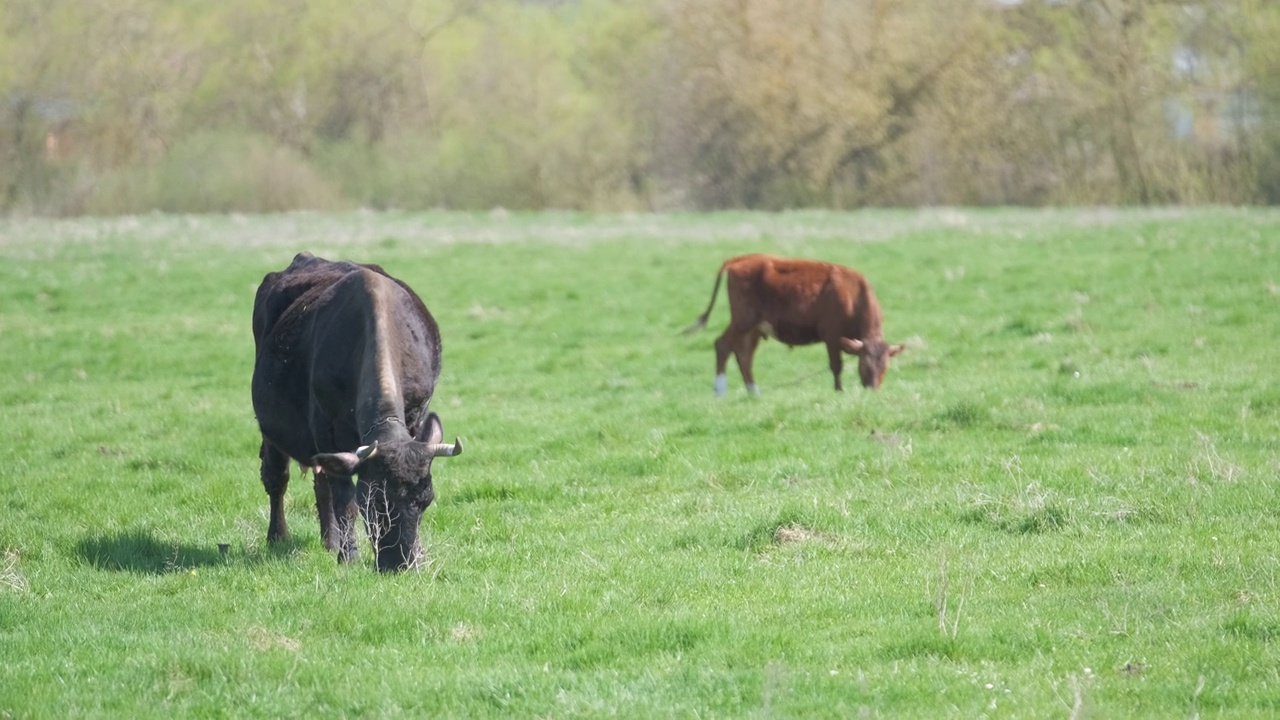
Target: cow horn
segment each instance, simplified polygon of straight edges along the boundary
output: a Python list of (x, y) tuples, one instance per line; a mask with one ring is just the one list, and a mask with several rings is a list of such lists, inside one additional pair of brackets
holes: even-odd
[(356, 457), (361, 461), (367, 460), (377, 454), (378, 446), (377, 440), (370, 445), (358, 447), (356, 451)]
[(460, 438), (455, 438), (455, 442), (452, 445), (444, 443), (432, 443), (428, 444), (428, 451), (433, 457), (438, 456), (456, 456), (462, 454), (463, 448)]
[(865, 344), (862, 340), (849, 338), (840, 338), (840, 342), (845, 351), (855, 355), (859, 355), (862, 354), (865, 348)]

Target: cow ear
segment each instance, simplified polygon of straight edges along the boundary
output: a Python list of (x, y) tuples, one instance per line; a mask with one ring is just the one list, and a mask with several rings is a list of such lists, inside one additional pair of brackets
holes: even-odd
[(847, 338), (840, 338), (840, 343), (843, 349), (847, 352), (854, 355), (861, 355), (866, 347), (862, 340)]
[(906, 344), (897, 344), (890, 346), (888, 353), (889, 357), (894, 357), (899, 354), (906, 349)]
[(321, 469), (325, 473), (341, 476), (349, 476), (355, 473), (364, 459), (355, 453), (347, 452), (339, 453), (324, 453), (315, 455), (311, 459), (310, 464)]
[(441, 421), (438, 415), (434, 412), (430, 412), (423, 424), (422, 428), (418, 433), (415, 439), (421, 442), (432, 443), (439, 443), (443, 441), (444, 434)]

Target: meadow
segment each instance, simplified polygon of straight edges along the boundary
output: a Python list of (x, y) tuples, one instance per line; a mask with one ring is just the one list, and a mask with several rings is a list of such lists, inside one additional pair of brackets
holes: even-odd
[[(1273, 717), (1280, 712), (1280, 374), (1280, 210), (1211, 209), (944, 210), (682, 215), (371, 213), (0, 220), (0, 432), (7, 458), (0, 479), (0, 717), (342, 716), (565, 717)], [(467, 452), (435, 466), (436, 501), (423, 516), (424, 568), (398, 575), (378, 575), (365, 537), (358, 563), (341, 567), (319, 542), (310, 481), (294, 474), (289, 496), (290, 543), (269, 547), (249, 383), (254, 352), (249, 320), (256, 284), (301, 251), (380, 264), (418, 290), (442, 328), (445, 367), (432, 405)], [(748, 396), (731, 361), (728, 397), (713, 397), (713, 342), (729, 318), (723, 291), (706, 331), (679, 334), (705, 307), (721, 260), (755, 251), (841, 262), (865, 272), (883, 304), (887, 339), (908, 344), (877, 393), (861, 389), (848, 366), (844, 393), (833, 392), (823, 348), (763, 343), (755, 362), (761, 395)]]

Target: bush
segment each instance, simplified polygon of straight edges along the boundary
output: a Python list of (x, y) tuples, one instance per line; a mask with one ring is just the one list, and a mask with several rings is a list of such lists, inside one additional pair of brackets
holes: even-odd
[(350, 205), (334, 185), (320, 175), (305, 158), (261, 135), (226, 132), (204, 132), (181, 139), (159, 163), (149, 167), (125, 169), (105, 175), (97, 186), (89, 207), (93, 212), (104, 214), (133, 213), (154, 210), (169, 212), (272, 212), (304, 209), (331, 210)]

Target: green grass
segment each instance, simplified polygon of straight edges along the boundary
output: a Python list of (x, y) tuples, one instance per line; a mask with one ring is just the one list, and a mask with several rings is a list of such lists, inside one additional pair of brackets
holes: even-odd
[[(566, 716), (1265, 717), (1280, 713), (1280, 374), (1280, 213), (1270, 210), (924, 211), (663, 216), (371, 214), (0, 221), (0, 424), (8, 465), (0, 480), (0, 717), (161, 716)], [(359, 564), (340, 568), (318, 539), (308, 478), (289, 491), (292, 544), (269, 548), (248, 385), (252, 367), (251, 306), (257, 282), (301, 250), (380, 263), (418, 290), (443, 327), (444, 369), (433, 407), (468, 451), (436, 467), (437, 500), (424, 518), (425, 569), (392, 577), (376, 574), (366, 540)], [(832, 390), (823, 349), (763, 344), (755, 365), (762, 396), (747, 396), (732, 364), (728, 398), (713, 397), (713, 341), (728, 319), (724, 296), (701, 335), (678, 334), (705, 306), (719, 261), (748, 250), (827, 259), (864, 270), (882, 300), (889, 340), (909, 342), (880, 391)]]

